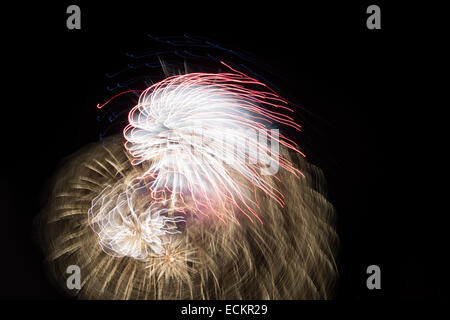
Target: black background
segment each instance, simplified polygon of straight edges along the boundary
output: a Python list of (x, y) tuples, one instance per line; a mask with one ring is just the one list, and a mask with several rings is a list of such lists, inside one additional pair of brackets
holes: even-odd
[[(204, 36), (235, 49), (242, 48), (254, 54), (285, 77), (280, 86), (307, 111), (303, 116), (308, 122), (303, 133), (294, 138), (304, 147), (309, 159), (323, 170), (328, 182), (330, 201), (336, 206), (341, 247), (338, 260), (340, 279), (336, 298), (342, 300), (421, 298), (442, 294), (432, 290), (425, 278), (424, 262), (416, 254), (420, 241), (410, 239), (412, 222), (404, 220), (400, 228), (398, 222), (402, 210), (397, 191), (399, 177), (391, 174), (401, 164), (392, 157), (398, 151), (393, 119), (402, 114), (404, 106), (395, 102), (390, 95), (399, 87), (397, 75), (402, 72), (404, 60), (398, 50), (404, 38), (394, 22), (399, 12), (380, 1), (374, 1), (382, 8), (382, 30), (367, 30), (366, 23), (368, 2), (350, 4), (270, 2), (230, 2), (180, 3), (132, 2), (93, 4), (84, 1), (62, 2), (58, 4), (17, 5), (8, 12), (18, 17), (10, 25), (7, 66), (14, 70), (8, 81), (13, 102), (5, 110), (3, 122), (6, 129), (6, 145), (1, 186), (4, 220), (2, 224), (1, 241), (5, 246), (1, 266), (2, 298), (56, 299), (63, 298), (48, 282), (43, 271), (40, 250), (31, 237), (32, 221), (45, 204), (45, 190), (60, 161), (86, 144), (98, 140), (97, 104), (107, 98), (105, 73), (119, 69), (127, 63), (124, 52), (149, 49), (148, 33), (161, 36), (187, 34)], [(69, 4), (79, 4), (82, 14), (82, 30), (66, 30), (66, 11)], [(380, 265), (382, 273), (382, 289), (369, 291), (366, 287), (366, 267), (372, 264)]]

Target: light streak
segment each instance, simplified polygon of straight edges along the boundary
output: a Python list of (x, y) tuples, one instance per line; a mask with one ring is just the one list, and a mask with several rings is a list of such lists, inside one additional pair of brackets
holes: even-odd
[[(256, 196), (262, 208), (260, 216), (264, 223), (252, 223), (247, 219), (242, 219), (241, 224), (224, 223), (218, 219), (187, 219), (183, 229), (176, 228), (183, 233), (161, 235), (164, 251), (160, 253), (155, 252), (148, 245), (146, 258), (138, 259), (126, 249), (130, 246), (114, 247), (119, 254), (99, 245), (98, 233), (92, 231), (92, 222), (101, 216), (88, 216), (87, 212), (92, 208), (92, 201), (97, 197), (97, 205), (92, 213), (100, 213), (101, 203), (99, 194), (107, 195), (116, 202), (119, 195), (136, 182), (135, 178), (143, 174), (141, 166), (132, 166), (120, 136), (107, 137), (100, 143), (87, 146), (71, 157), (55, 177), (48, 204), (35, 223), (44, 250), (46, 267), (53, 282), (69, 295), (82, 299), (223, 299), (231, 300), (250, 299), (325, 299), (332, 298), (338, 274), (334, 258), (338, 248), (338, 238), (334, 228), (335, 214), (332, 206), (324, 196), (325, 184), (324, 177), (319, 169), (307, 163), (301, 155), (281, 147), (280, 152), (306, 174), (307, 179), (298, 179), (286, 170), (279, 170), (276, 176), (265, 176), (269, 180), (280, 179), (279, 189), (285, 196), (286, 205), (282, 207), (261, 190), (256, 190)], [(66, 268), (70, 265), (78, 265), (82, 271), (81, 290), (68, 290)], [(132, 208), (137, 212), (149, 207), (148, 192), (134, 195)], [(172, 208), (163, 204), (152, 210), (168, 217), (177, 217), (158, 210)], [(104, 213), (111, 212), (106, 205)], [(107, 229), (109, 224), (99, 224)], [(114, 188), (118, 194), (113, 196)]]
[[(262, 222), (258, 216), (259, 206), (253, 196), (257, 189), (263, 191), (280, 205), (284, 204), (283, 196), (276, 187), (265, 178), (264, 164), (275, 163), (298, 177), (303, 174), (280, 154), (269, 147), (266, 139), (303, 155), (293, 142), (270, 128), (276, 125), (285, 125), (300, 131), (300, 126), (285, 112), (294, 112), (288, 106), (288, 102), (262, 83), (241, 73), (191, 73), (170, 77), (149, 87), (143, 91), (136, 106), (128, 113), (129, 125), (124, 129), (125, 147), (133, 158), (132, 165), (145, 165), (147, 169), (141, 178), (151, 177), (153, 181), (148, 185), (153, 199), (163, 198), (186, 208), (198, 216), (214, 216), (225, 221), (227, 216), (237, 221), (235, 215), (236, 209), (253, 221), (255, 218)], [(260, 134), (247, 134), (254, 131)], [(230, 164), (230, 153), (233, 158)]]

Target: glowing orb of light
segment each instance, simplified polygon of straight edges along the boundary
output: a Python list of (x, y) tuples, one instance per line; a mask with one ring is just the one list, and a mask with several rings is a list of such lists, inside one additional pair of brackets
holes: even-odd
[(178, 216), (170, 217), (168, 216), (173, 210), (166, 208), (164, 202), (153, 202), (148, 200), (149, 196), (147, 187), (140, 181), (133, 181), (132, 184), (122, 183), (115, 187), (106, 187), (92, 202), (92, 206), (88, 212), (90, 224), (99, 237), (99, 242), (105, 252), (116, 257), (128, 256), (137, 259), (145, 259), (149, 253), (149, 249), (155, 253), (160, 254), (164, 252), (163, 244), (169, 241), (168, 235), (180, 232), (176, 230), (176, 223), (183, 220)]

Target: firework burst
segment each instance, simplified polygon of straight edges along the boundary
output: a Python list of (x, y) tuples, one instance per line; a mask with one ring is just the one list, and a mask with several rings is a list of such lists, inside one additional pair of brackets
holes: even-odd
[(333, 227), (333, 209), (323, 196), (324, 180), (319, 170), (307, 163), (295, 143), (278, 132), (277, 125), (301, 129), (288, 114), (292, 112), (287, 101), (262, 83), (239, 72), (229, 73), (193, 73), (169, 77), (145, 89), (128, 115), (129, 124), (123, 129), (123, 136), (113, 136), (83, 149), (69, 161), (58, 175), (47, 208), (38, 220), (41, 240), (44, 245), (52, 279), (65, 289), (65, 271), (68, 265), (78, 265), (84, 274), (82, 288), (75, 293), (81, 298), (122, 299), (302, 299), (330, 298), (337, 273), (333, 258), (338, 238)]

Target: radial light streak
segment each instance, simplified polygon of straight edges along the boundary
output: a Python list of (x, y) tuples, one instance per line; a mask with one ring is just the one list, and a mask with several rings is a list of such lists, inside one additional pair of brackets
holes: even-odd
[[(337, 235), (334, 229), (334, 209), (324, 196), (324, 178), (320, 170), (309, 164), (297, 153), (281, 148), (280, 152), (306, 174), (306, 179), (298, 179), (286, 170), (279, 169), (278, 178), (284, 182), (278, 186), (285, 197), (286, 206), (282, 207), (261, 190), (256, 190), (256, 199), (263, 209), (260, 216), (264, 223), (252, 223), (247, 219), (243, 219), (240, 225), (233, 223), (223, 223), (218, 219), (195, 219), (187, 218), (184, 227), (176, 229), (182, 232), (168, 235), (169, 241), (162, 241), (163, 251), (157, 254), (149, 246), (147, 258), (141, 259), (126, 255), (132, 251), (114, 249), (123, 254), (104, 253), (109, 249), (99, 245), (99, 237), (90, 226), (93, 221), (88, 215), (92, 202), (100, 193), (109, 194), (118, 186), (117, 193), (121, 194), (134, 178), (144, 173), (143, 168), (131, 165), (129, 154), (124, 150), (122, 137), (116, 136), (84, 148), (71, 158), (56, 176), (48, 205), (36, 222), (46, 258), (47, 267), (52, 281), (69, 295), (84, 299), (280, 299), (326, 299), (333, 296), (335, 282), (338, 275), (334, 259), (338, 243)], [(78, 265), (82, 272), (81, 290), (68, 290), (66, 268), (71, 265)], [(149, 206), (147, 191), (134, 197), (133, 209)], [(266, 179), (275, 179), (274, 175)]]
[[(141, 178), (152, 177), (153, 181), (149, 186), (153, 198), (170, 199), (173, 203), (184, 207), (188, 206), (190, 211), (199, 216), (215, 216), (224, 221), (226, 215), (234, 218), (235, 208), (253, 221), (254, 217), (258, 219), (259, 206), (253, 196), (257, 189), (263, 191), (282, 206), (285, 198), (278, 190), (277, 186), (263, 176), (276, 173), (279, 166), (297, 176), (302, 173), (278, 152), (278, 144), (300, 153), (296, 145), (272, 128), (275, 124), (289, 126), (300, 131), (300, 126), (284, 112), (292, 112), (287, 101), (258, 81), (241, 73), (192, 73), (183, 75), (172, 76), (147, 88), (141, 95), (137, 104), (129, 113), (129, 125), (124, 129), (125, 147), (133, 157), (133, 165), (146, 164), (147, 169)], [(274, 165), (277, 170), (267, 170), (266, 164)], [(271, 141), (270, 147), (267, 140)]]

